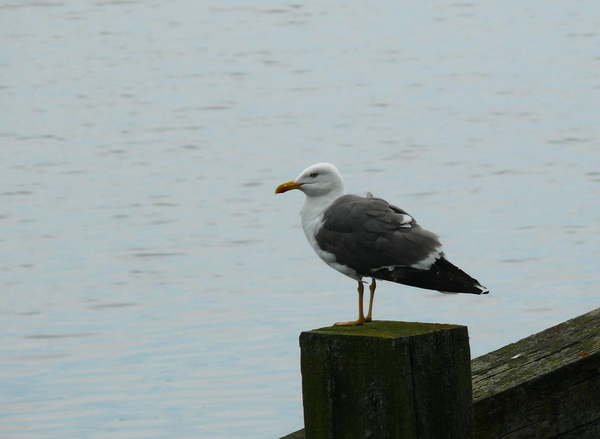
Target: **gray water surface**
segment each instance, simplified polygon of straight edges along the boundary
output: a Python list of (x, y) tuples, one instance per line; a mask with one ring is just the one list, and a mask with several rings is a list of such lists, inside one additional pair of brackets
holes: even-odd
[(54, 1), (0, 0), (0, 201), (1, 287), (0, 438), (278, 438), (302, 426), (298, 333), (356, 317), (355, 283), (321, 263), (303, 237), (298, 214), (303, 195), (297, 192), (274, 196), (274, 188), (317, 161), (331, 161), (341, 170), (349, 193), (372, 192), (407, 210), (425, 227), (441, 235), (448, 258), (491, 289), (490, 296), (447, 295), (381, 282), (375, 303), (375, 319), (468, 324), (474, 357), (600, 306), (600, 10), (595, 1), (413, 2), (340, 2)]

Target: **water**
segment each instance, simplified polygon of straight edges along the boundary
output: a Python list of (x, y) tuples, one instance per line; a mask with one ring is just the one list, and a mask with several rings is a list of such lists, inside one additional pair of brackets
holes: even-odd
[(2, 317), (0, 379), (0, 438), (277, 438), (302, 426), (298, 333), (356, 317), (355, 283), (325, 266), (311, 251), (299, 226), (300, 192), (274, 196), (274, 188), (316, 161), (332, 161), (343, 173), (349, 193), (370, 191), (405, 208), (424, 226), (442, 235), (448, 257), (491, 289), (489, 297), (451, 296), (380, 283), (374, 318), (468, 324), (474, 357), (599, 306), (600, 132), (598, 125), (600, 94), (600, 13), (595, 2), (430, 2), (426, 4), (323, 2), (67, 1), (0, 1), (0, 165), (0, 193)]

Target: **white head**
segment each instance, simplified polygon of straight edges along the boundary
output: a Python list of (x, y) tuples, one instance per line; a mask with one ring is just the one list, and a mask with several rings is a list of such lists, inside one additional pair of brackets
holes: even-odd
[(294, 189), (298, 189), (306, 194), (307, 197), (316, 197), (327, 196), (336, 198), (344, 194), (344, 189), (342, 176), (334, 165), (327, 163), (317, 163), (304, 170), (295, 180), (279, 185), (276, 189), (275, 193), (282, 193)]

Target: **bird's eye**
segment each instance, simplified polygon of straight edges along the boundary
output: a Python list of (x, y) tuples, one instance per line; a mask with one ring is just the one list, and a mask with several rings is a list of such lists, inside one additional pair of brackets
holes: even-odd
[(316, 178), (318, 175), (318, 173), (314, 172), (310, 174), (311, 179), (312, 178)]

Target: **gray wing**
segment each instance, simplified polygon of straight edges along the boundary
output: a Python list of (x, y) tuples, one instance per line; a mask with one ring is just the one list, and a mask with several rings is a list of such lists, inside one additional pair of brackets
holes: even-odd
[[(393, 267), (397, 266), (427, 269), (441, 253), (441, 244), (438, 236), (420, 227), (412, 217), (401, 209), (388, 203), (382, 199), (370, 196), (366, 198), (353, 195), (344, 195), (336, 200), (324, 213), (322, 226), (318, 231), (316, 237), (317, 242), (322, 249), (334, 255), (337, 263), (345, 265), (355, 270), (359, 275), (368, 276), (375, 270), (385, 267)], [(421, 267), (418, 262), (431, 261)]]

